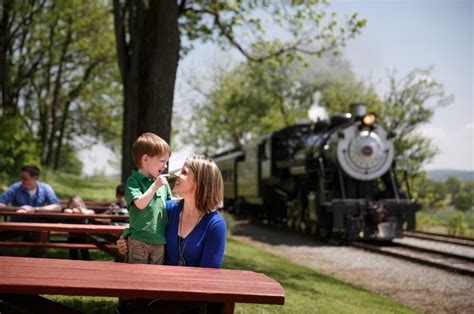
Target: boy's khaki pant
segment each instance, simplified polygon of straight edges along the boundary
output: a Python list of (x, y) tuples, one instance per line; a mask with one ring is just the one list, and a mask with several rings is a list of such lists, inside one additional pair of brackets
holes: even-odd
[(141, 241), (131, 239), (131, 237), (128, 237), (128, 263), (147, 264), (163, 264), (164, 262), (165, 249), (163, 244), (148, 244)]

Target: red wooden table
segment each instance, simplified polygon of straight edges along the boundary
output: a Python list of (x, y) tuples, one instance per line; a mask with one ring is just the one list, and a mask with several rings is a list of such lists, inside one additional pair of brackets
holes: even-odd
[(18, 303), (22, 306), (28, 308), (32, 305), (35, 312), (47, 311), (56, 313), (72, 310), (38, 296), (44, 294), (59, 295), (98, 296), (128, 298), (163, 299), (184, 302), (210, 302), (215, 305), (211, 308), (216, 312), (225, 313), (233, 313), (235, 303), (284, 304), (284, 290), (280, 284), (264, 274), (249, 271), (154, 265), (130, 264), (107, 262), (11, 257), (0, 257), (0, 297), (7, 302)]

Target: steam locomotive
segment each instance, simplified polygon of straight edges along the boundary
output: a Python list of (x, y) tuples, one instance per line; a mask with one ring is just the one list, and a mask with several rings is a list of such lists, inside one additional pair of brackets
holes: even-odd
[(386, 130), (377, 123), (377, 116), (373, 113), (367, 113), (364, 104), (351, 105), (351, 113), (333, 115), (329, 118), (312, 123), (292, 125), (261, 138), (258, 142), (240, 149), (236, 149), (224, 152), (213, 157), (222, 172), (225, 187), (224, 191), (225, 207), (239, 215), (249, 216), (269, 223), (286, 224), (292, 228), (342, 240), (366, 239), (391, 240), (402, 235), (403, 228), (415, 229), (415, 213), (420, 207), (401, 189), (396, 175), (393, 140), (395, 133)]

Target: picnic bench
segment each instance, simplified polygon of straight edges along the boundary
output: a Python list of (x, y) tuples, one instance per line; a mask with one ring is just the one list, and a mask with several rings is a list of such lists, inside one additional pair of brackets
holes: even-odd
[[(284, 290), (279, 283), (263, 274), (250, 271), (155, 265), (131, 264), (91, 261), (6, 257), (0, 257), (0, 299), (37, 312), (54, 313), (73, 313), (77, 311), (44, 298), (39, 295), (97, 296), (127, 298), (158, 299), (174, 301), (178, 304), (192, 304), (198, 302), (208, 302), (208, 313), (233, 313), (235, 303), (284, 304)], [(171, 313), (170, 308), (163, 309), (158, 303), (155, 308), (150, 308), (150, 312)]]
[(98, 214), (77, 214), (58, 212), (42, 211), (23, 213), (15, 212), (20, 208), (18, 207), (8, 206), (0, 209), (0, 216), (7, 217), (17, 217), (32, 218), (36, 219), (39, 218), (61, 222), (66, 222), (69, 220), (88, 220), (88, 223), (104, 223), (102, 220), (124, 221), (125, 222), (129, 220), (129, 215)]
[[(0, 246), (19, 247), (37, 247), (56, 248), (99, 249), (111, 255), (117, 260), (124, 258), (117, 252), (115, 242), (123, 232), (125, 226), (105, 225), (79, 224), (49, 223), (15, 222), (0, 222)], [(78, 234), (89, 243), (56, 243), (50, 241), (50, 236), (52, 232), (57, 232), (69, 234)], [(4, 241), (11, 239), (12, 234), (20, 234), (26, 232), (36, 232), (40, 233), (40, 242)], [(101, 238), (103, 241), (96, 239), (96, 237)]]

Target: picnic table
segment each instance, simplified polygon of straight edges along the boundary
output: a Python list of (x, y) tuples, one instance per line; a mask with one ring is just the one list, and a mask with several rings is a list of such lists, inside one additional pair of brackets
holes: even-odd
[[(123, 232), (125, 226), (105, 225), (79, 224), (55, 223), (12, 222), (0, 222), (0, 246), (19, 247), (36, 247), (59, 248), (79, 248), (77, 249), (95, 248), (100, 249), (109, 254), (118, 260), (123, 259), (116, 249), (115, 242)], [(88, 243), (83, 244), (79, 243), (58, 243), (50, 242), (50, 236), (52, 232), (57, 232), (69, 234), (77, 234), (84, 238)], [(40, 242), (4, 241), (12, 238), (12, 232), (17, 234), (27, 232), (40, 232)], [(96, 237), (101, 238), (101, 240), (96, 239)]]
[[(41, 295), (96, 296), (108, 297), (158, 299), (171, 300), (183, 304), (191, 304), (197, 302), (210, 302), (208, 306), (208, 313), (233, 313), (235, 303), (284, 304), (284, 290), (280, 284), (264, 274), (251, 271), (155, 265), (131, 264), (91, 261), (28, 258), (16, 257), (0, 257), (0, 299), (37, 312), (64, 313), (71, 313), (75, 310), (40, 297)], [(159, 311), (168, 313), (169, 309), (163, 310), (158, 303), (157, 308), (150, 308), (151, 312)]]

